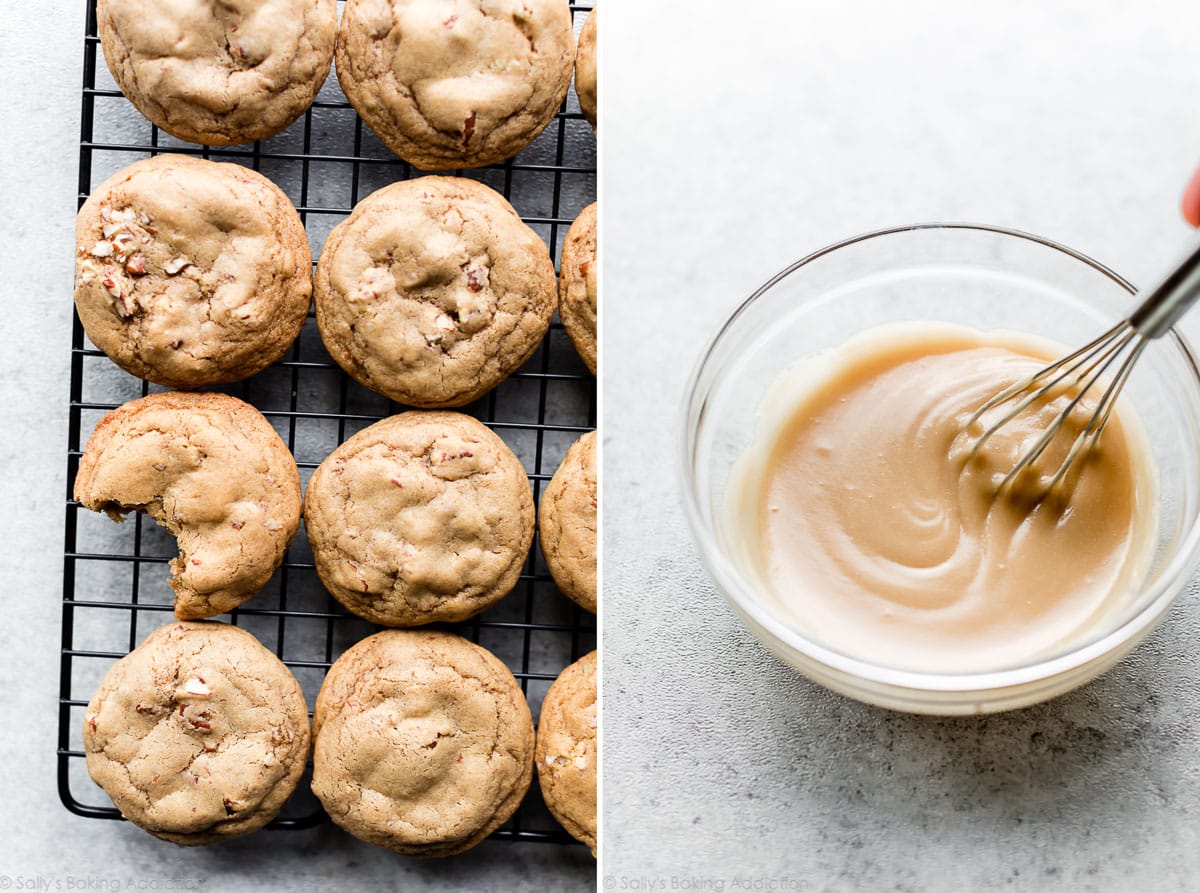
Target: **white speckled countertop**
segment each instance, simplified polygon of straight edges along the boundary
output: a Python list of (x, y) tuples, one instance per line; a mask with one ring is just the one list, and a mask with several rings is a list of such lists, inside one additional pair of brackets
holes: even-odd
[(85, 819), (70, 814), (58, 801), (55, 771), (67, 421), (74, 213), (77, 185), (84, 0), (44, 0), (9, 18), (3, 26), (5, 53), (0, 63), (8, 93), (0, 141), (0, 188), (7, 211), (0, 223), (0, 259), (7, 310), (0, 332), (0, 393), (9, 414), (0, 429), (0, 485), (6, 505), (0, 536), (8, 613), (0, 629), (0, 776), (7, 803), (0, 820), (0, 889), (169, 890), (479, 890), (483, 891), (586, 890), (594, 886), (594, 861), (585, 847), (488, 841), (462, 857), (427, 861), (405, 858), (356, 841), (328, 823), (309, 831), (263, 833), (213, 847), (181, 848), (155, 839), (126, 823)]
[[(783, 266), (830, 242), (872, 229), (929, 219), (980, 221), (1036, 232), (1093, 255), (1138, 283), (1169, 262), (1190, 238), (1177, 210), (1184, 183), (1200, 159), (1200, 6), (1182, 2), (936, 2), (744, 3), (693, 0), (687, 4), (608, 4), (603, 162), (605, 563), (605, 854), (601, 873), (604, 890), (1195, 890), (1200, 872), (1200, 595), (1192, 586), (1159, 630), (1119, 667), (1083, 690), (1026, 711), (980, 719), (941, 720), (889, 713), (830, 694), (784, 667), (742, 629), (704, 574), (684, 527), (674, 470), (683, 384), (698, 353), (723, 319), (758, 285)], [(1196, 344), (1200, 314), (1183, 326)]]

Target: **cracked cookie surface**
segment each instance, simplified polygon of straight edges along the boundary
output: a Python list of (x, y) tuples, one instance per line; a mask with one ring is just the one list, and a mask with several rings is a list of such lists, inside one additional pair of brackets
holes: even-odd
[(547, 807), (559, 822), (572, 836), (591, 847), (594, 856), (597, 848), (597, 688), (597, 654), (594, 650), (566, 668), (550, 687), (542, 703), (538, 725), (535, 762), (540, 787)]
[(338, 24), (335, 0), (98, 0), (97, 15), (101, 44), (108, 67), (125, 96), (153, 123), (179, 139), (222, 147), (267, 138), (286, 128), (311, 105), (330, 71)]
[(185, 619), (210, 617), (232, 609), (260, 591), (281, 563), (288, 545), (298, 529), (301, 505), (300, 479), (294, 459), (270, 423), (254, 407), (225, 394), (165, 392), (128, 402), (102, 419), (87, 442), (74, 485), (74, 498), (92, 511), (104, 511), (118, 521), (125, 512), (141, 509), (177, 538), (180, 555), (171, 561), (176, 616)]
[(424, 177), (392, 184), (367, 197), (331, 233), (320, 256), (315, 281), (315, 307), (321, 337), (331, 355), (356, 381), (400, 403), (423, 407), (462, 406), (490, 390), (524, 363), (540, 345), (557, 303), (554, 269), (545, 244), (520, 218), (505, 198), (481, 183), (458, 177)]
[(390, 626), (412, 626), (438, 621), (457, 622), (475, 614), (507, 595), (517, 581), (532, 542), (535, 519), (530, 483), (519, 461), (505, 443), (481, 422), (460, 413), (411, 411), (377, 422), (347, 440), (322, 462), (308, 483), (304, 512), (307, 532), (318, 574), (328, 590), (350, 611), (375, 623)]
[(527, 147), (554, 117), (568, 90), (575, 50), (570, 11), (566, 0), (347, 0), (337, 44), (337, 76), (346, 95), (363, 120), (393, 152), (422, 170), (448, 170), (484, 166), (508, 159)]
[(597, 322), (599, 266), (597, 262), (597, 203), (592, 203), (583, 209), (568, 230), (563, 247), (559, 278), (560, 316), (569, 337), (590, 371), (595, 374), (597, 370)]
[(596, 59), (597, 11), (598, 7), (594, 7), (587, 17), (580, 33), (575, 64), (575, 85), (582, 113), (595, 130), (597, 126), (597, 66)]
[(267, 178), (244, 166), (177, 155), (163, 155), (133, 163), (93, 191), (76, 219), (75, 305), (89, 338), (123, 369), (139, 377), (172, 387), (192, 388), (247, 378), (281, 357), (297, 337), (305, 321), (311, 298), (311, 253), (301, 220), (287, 196)]
[(597, 609), (597, 479), (595, 450), (597, 434), (593, 431), (583, 435), (572, 445), (542, 495), (538, 521), (541, 548), (554, 581), (562, 592), (582, 607), (595, 614)]
[(300, 687), (288, 669), (248, 632), (217, 622), (173, 622), (154, 631), (142, 644), (110, 669), (88, 706), (82, 729), (88, 771), (126, 818), (157, 837), (180, 844), (205, 844), (253, 832), (273, 820), (297, 786), (306, 764), (310, 739), (307, 709)]
[(528, 706), (514, 675), (489, 651), (456, 635), (442, 632), (387, 630), (369, 637), (345, 652), (328, 671), (316, 702), (314, 714), (313, 790), (332, 819), (345, 830), (362, 840), (411, 856), (448, 856), (473, 847), (513, 815), (532, 779), (534, 731)]

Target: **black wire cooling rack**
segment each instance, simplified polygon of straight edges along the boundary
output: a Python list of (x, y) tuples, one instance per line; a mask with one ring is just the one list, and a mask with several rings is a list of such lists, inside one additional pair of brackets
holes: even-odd
[[(57, 772), (60, 798), (69, 811), (88, 818), (119, 819), (120, 814), (87, 775), (80, 736), (84, 710), (103, 674), (154, 629), (172, 619), (167, 563), (176, 553), (172, 538), (139, 514), (120, 526), (72, 501), (71, 491), (85, 439), (103, 415), (128, 400), (160, 389), (122, 372), (88, 341), (76, 316), (72, 340)], [(94, 0), (87, 0), (79, 177), (80, 205), (96, 183), (137, 159), (169, 151), (244, 164), (269, 175), (292, 198), (304, 220), (316, 257), (327, 233), (370, 191), (420, 173), (391, 154), (352, 111), (332, 74), (312, 108), (283, 134), (248, 146), (210, 148), (179, 142), (148, 123), (114, 87), (100, 54)], [(404, 409), (349, 380), (324, 351), (312, 315), (287, 357), (247, 381), (221, 389), (257, 406), (274, 425), (295, 455), (304, 483), (321, 460), (349, 436), (369, 424)], [(596, 385), (556, 320), (535, 357), (495, 391), (463, 409), (495, 429), (524, 463), (537, 499), (573, 439), (596, 426)], [(562, 668), (596, 646), (595, 619), (556, 591), (535, 541), (517, 589), (498, 604), (470, 621), (447, 627), (491, 649), (514, 671), (536, 715), (546, 689)], [(326, 670), (342, 651), (377, 628), (346, 613), (318, 582), (302, 527), (281, 568), (264, 592), (223, 618), (252, 632), (294, 671), (311, 706)], [(596, 194), (596, 144), (572, 91), (555, 120), (519, 158), (490, 168), (460, 172), (498, 189), (546, 241), (556, 262), (567, 225)], [(492, 836), (507, 840), (573, 842), (547, 812), (535, 783), (515, 816)], [(326, 819), (305, 779), (272, 829), (300, 829)], [(591, 5), (571, 3), (577, 31)]]

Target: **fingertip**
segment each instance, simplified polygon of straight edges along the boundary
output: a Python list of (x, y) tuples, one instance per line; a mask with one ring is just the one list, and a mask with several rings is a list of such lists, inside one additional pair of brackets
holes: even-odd
[(1200, 227), (1200, 170), (1196, 171), (1186, 189), (1182, 201), (1182, 208), (1183, 216), (1192, 227)]

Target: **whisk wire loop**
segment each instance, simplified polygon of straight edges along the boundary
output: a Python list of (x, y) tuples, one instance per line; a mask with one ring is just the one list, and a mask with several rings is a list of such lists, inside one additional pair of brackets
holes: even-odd
[(1076, 435), (1071, 447), (1055, 474), (1046, 486), (1047, 491), (1052, 491), (1066, 476), (1078, 458), (1093, 447), (1098, 440), (1101, 432), (1107, 423), (1119, 396), (1137, 360), (1149, 342), (1140, 336), (1130, 355), (1122, 364), (1115, 378), (1110, 382), (1086, 427)]
[[(1098, 438), (1109, 417), (1134, 363), (1144, 349), (1146, 341), (1128, 321), (1123, 321), (1088, 344), (1000, 392), (981, 406), (968, 421), (968, 428), (980, 420), (987, 412), (1013, 400), (1015, 405), (981, 434), (972, 447), (971, 454), (975, 454), (987, 440), (1025, 411), (1061, 388), (1073, 390), (1073, 396), (1031, 447), (1024, 452), (1002, 480), (998, 489), (1009, 487), (1023, 471), (1037, 461), (1054, 441), (1071, 415), (1089, 392), (1096, 388), (1117, 361), (1122, 361), (1087, 423), (1076, 435), (1064, 458), (1046, 485), (1047, 492), (1064, 479), (1073, 465)], [(1134, 344), (1133, 350), (1126, 354), (1129, 344)]]
[[(1097, 442), (1137, 361), (1151, 340), (1165, 334), (1200, 297), (1200, 241), (1196, 241), (1183, 258), (1155, 285), (1138, 293), (1140, 302), (1129, 317), (1086, 345), (1000, 392), (984, 403), (971, 417), (966, 426), (967, 432), (991, 410), (1015, 400), (1015, 405), (987, 428), (974, 443), (969, 455), (974, 457), (984, 443), (1023, 412), (1062, 386), (1075, 391), (1074, 396), (1002, 480), (1000, 489), (1007, 487), (1045, 452), (1088, 392), (1103, 386), (1104, 390), (1087, 423), (1076, 434), (1064, 457), (1043, 492), (1047, 493), (1060, 483)], [(1105, 375), (1119, 359), (1120, 363), (1111, 379)]]
[(1117, 333), (1129, 326), (1128, 322), (1123, 321), (1090, 343), (1070, 354), (1046, 366), (1033, 375), (1017, 382), (995, 395), (983, 404), (969, 419), (967, 425), (969, 427), (981, 419), (988, 411), (1028, 390), (1047, 377), (1066, 367), (1063, 372), (1038, 392), (1030, 396), (1001, 420), (991, 426), (980, 438), (978, 443), (982, 444), (998, 429), (1077, 369), (1082, 364), (1087, 362), (1093, 351), (1112, 339)]

